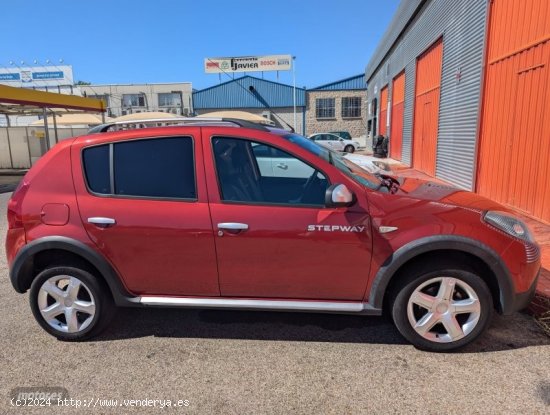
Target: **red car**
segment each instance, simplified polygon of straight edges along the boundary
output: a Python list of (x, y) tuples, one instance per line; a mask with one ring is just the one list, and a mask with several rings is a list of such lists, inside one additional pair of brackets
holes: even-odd
[(402, 335), (421, 350), (446, 351), (462, 347), (480, 335), (488, 325), (494, 310), (507, 315), (526, 306), (532, 299), (540, 266), (539, 249), (527, 226), (502, 206), (469, 192), (435, 183), (380, 174), (374, 175), (299, 135), (242, 121), (220, 120), (182, 125), (104, 132), (114, 125), (101, 126), (92, 134), (62, 141), (39, 160), (14, 192), (8, 206), (9, 227), (6, 244), (11, 281), (17, 293), (30, 292), (30, 304), (36, 320), (49, 333), (63, 340), (82, 340), (96, 335), (107, 325), (117, 306), (156, 306), (341, 313), (371, 315), (390, 314)]

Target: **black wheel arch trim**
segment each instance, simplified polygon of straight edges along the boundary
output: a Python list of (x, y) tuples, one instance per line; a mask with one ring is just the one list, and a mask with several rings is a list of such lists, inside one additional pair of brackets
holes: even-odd
[(444, 250), (453, 250), (473, 255), (485, 263), (496, 277), (500, 293), (499, 304), (501, 313), (506, 315), (515, 311), (515, 291), (510, 272), (501, 258), (493, 249), (478, 241), (470, 238), (454, 235), (438, 235), (423, 238), (413, 241), (401, 247), (388, 257), (375, 276), (369, 294), (368, 303), (375, 308), (381, 308), (386, 291), (391, 280), (402, 265), (417, 256), (431, 251)]
[(26, 292), (29, 288), (27, 286), (25, 276), (32, 271), (33, 262), (32, 258), (40, 252), (53, 249), (64, 250), (80, 256), (92, 264), (99, 271), (109, 287), (114, 299), (115, 303), (120, 306), (132, 304), (133, 295), (126, 290), (118, 274), (112, 266), (102, 255), (92, 248), (80, 241), (70, 238), (62, 236), (49, 236), (34, 240), (20, 249), (14, 260), (10, 270), (10, 276), (11, 282), (15, 290), (20, 293)]

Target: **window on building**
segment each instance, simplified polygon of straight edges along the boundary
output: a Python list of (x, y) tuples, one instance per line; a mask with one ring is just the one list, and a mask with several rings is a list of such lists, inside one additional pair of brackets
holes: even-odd
[(362, 101), (361, 97), (342, 97), (342, 118), (361, 118), (361, 111)]
[(159, 107), (181, 107), (182, 103), (182, 101), (181, 94), (177, 92), (173, 92), (169, 93), (159, 93), (158, 96), (158, 103)]
[(122, 103), (123, 107), (145, 107), (146, 105), (146, 99), (145, 94), (141, 93), (137, 93), (139, 94), (123, 94), (122, 99)]
[[(135, 140), (88, 148), (83, 151), (83, 160), (87, 183), (91, 192), (108, 195), (128, 196), (150, 198), (159, 198), (196, 199), (195, 172), (194, 164), (193, 143), (191, 137), (172, 137), (166, 138)], [(112, 174), (109, 163), (111, 150), (113, 154)]]
[(320, 119), (327, 118), (335, 118), (335, 98), (316, 98), (316, 118)]

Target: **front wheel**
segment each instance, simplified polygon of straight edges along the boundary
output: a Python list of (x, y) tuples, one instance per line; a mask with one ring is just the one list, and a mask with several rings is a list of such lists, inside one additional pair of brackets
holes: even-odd
[(107, 326), (115, 312), (114, 304), (110, 293), (104, 283), (86, 270), (72, 267), (52, 267), (41, 272), (32, 283), (29, 298), (32, 311), (35, 318), (44, 330), (61, 340), (70, 341), (85, 340), (97, 335)]
[(462, 270), (448, 269), (429, 272), (422, 272), (407, 279), (393, 300), (392, 315), (397, 328), (404, 337), (419, 349), (437, 352), (444, 352), (458, 349), (473, 341), (488, 327), (493, 311), (492, 296), (485, 282), (478, 276), (468, 271)]
[(355, 149), (353, 145), (347, 145), (346, 147), (345, 145), (344, 152), (349, 153), (354, 153)]

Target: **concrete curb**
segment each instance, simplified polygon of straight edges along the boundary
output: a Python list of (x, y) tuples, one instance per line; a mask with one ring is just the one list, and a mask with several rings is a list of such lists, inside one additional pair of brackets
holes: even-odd
[(28, 169), (0, 169), (0, 176), (24, 176), (28, 171)]

